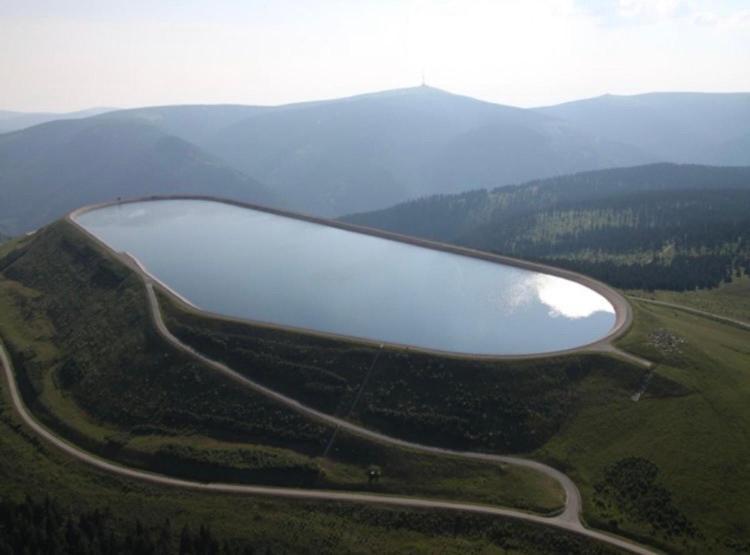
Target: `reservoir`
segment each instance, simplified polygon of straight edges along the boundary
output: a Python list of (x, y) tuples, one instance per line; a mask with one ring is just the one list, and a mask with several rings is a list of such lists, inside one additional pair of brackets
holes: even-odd
[(201, 309), (232, 317), (376, 341), (458, 353), (489, 355), (529, 355), (570, 349), (597, 341), (610, 333), (616, 321), (615, 309), (603, 295), (573, 280), (453, 253), (441, 251), (294, 218), (210, 200), (170, 199), (119, 204), (85, 211), (75, 217), (76, 222), (117, 251), (126, 251), (138, 259), (148, 272)]

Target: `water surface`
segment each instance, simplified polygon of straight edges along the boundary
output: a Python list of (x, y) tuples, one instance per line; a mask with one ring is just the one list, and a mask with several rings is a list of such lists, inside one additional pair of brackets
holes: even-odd
[(213, 201), (195, 200), (165, 200), (133, 203), (92, 210), (77, 217), (77, 221), (116, 250), (129, 252), (160, 280), (200, 308), (225, 315), (381, 341), (462, 353), (512, 355), (550, 352), (588, 344), (608, 334), (615, 322), (615, 310), (604, 296), (578, 283), (554, 276), (344, 230)]

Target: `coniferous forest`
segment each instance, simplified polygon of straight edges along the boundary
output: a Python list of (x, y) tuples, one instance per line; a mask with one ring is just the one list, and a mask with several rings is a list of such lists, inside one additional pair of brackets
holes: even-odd
[(435, 196), (408, 202), (386, 210), (347, 217), (351, 222), (544, 262), (582, 272), (621, 288), (685, 290), (714, 287), (750, 271), (750, 168), (736, 167), (727, 168), (666, 164), (589, 172), (491, 190), (478, 190), (456, 195)]
[(75, 514), (48, 497), (38, 501), (28, 496), (20, 503), (0, 499), (0, 555), (23, 553), (31, 555), (42, 554), (75, 554), (79, 555), (122, 554), (145, 555), (174, 552), (183, 555), (228, 555), (251, 554), (255, 552), (251, 546), (238, 546), (217, 540), (209, 528), (202, 525), (195, 531), (186, 526), (176, 530), (168, 519), (159, 525), (145, 524), (136, 518), (126, 522), (115, 518), (110, 510), (94, 509)]

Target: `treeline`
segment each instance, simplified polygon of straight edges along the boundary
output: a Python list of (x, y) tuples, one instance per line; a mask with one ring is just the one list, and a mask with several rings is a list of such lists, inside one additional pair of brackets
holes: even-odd
[[(109, 509), (97, 509), (74, 513), (49, 498), (38, 500), (27, 497), (22, 503), (0, 499), (0, 554), (50, 555), (54, 554), (89, 555), (129, 554), (134, 555), (178, 554), (183, 555), (249, 555), (257, 552), (249, 545), (239, 545), (218, 539), (207, 525), (199, 525), (196, 530), (186, 526), (176, 531), (168, 519), (156, 526), (144, 524), (138, 519), (126, 521), (116, 519)], [(271, 553), (265, 549), (262, 553)]]
[(517, 218), (510, 218), (478, 228), (462, 240), (470, 244), (509, 255), (541, 260), (586, 273), (618, 287), (633, 289), (669, 289), (678, 291), (715, 287), (750, 268), (750, 245), (746, 236), (750, 228), (750, 190), (722, 190), (718, 191), (645, 192), (572, 205), (568, 201), (554, 209)]
[(533, 255), (543, 255), (579, 251), (585, 249), (605, 253), (620, 253), (657, 252), (667, 246), (681, 252), (702, 251), (716, 252), (722, 250), (741, 251), (747, 248), (747, 232), (750, 228), (750, 189), (742, 190), (649, 192), (630, 193), (617, 197), (574, 203), (567, 201), (555, 207), (518, 216), (508, 215), (462, 236), (476, 243), (486, 241), (499, 250), (518, 250)]
[(382, 211), (348, 217), (352, 222), (455, 243), (507, 255), (542, 260), (587, 273), (623, 288), (683, 290), (716, 286), (750, 269), (750, 168), (657, 165), (584, 173), (488, 191), (483, 190), (450, 196), (436, 196), (407, 203)]
[(725, 190), (750, 190), (750, 167), (718, 167), (661, 163), (643, 166), (587, 172), (528, 182), (520, 185), (497, 188), (492, 190), (481, 189), (453, 195), (436, 195), (413, 200), (382, 210), (348, 216), (341, 219), (352, 222), (414, 235), (449, 240), (455, 240), (478, 227), (493, 221), (497, 223), (506, 217), (517, 217), (549, 210), (564, 205), (573, 206), (586, 202), (608, 202), (623, 196), (645, 193), (674, 193), (690, 191), (703, 192)]
[[(312, 547), (328, 552), (341, 552), (340, 535), (348, 533), (345, 526), (326, 530), (327, 534), (321, 538), (313, 521), (287, 529), (287, 540), (281, 545), (270, 546), (262, 539), (228, 539), (220, 537), (206, 524), (176, 526), (168, 518), (155, 525), (143, 522), (137, 518), (117, 518), (111, 508), (78, 511), (48, 498), (37, 500), (27, 497), (20, 503), (0, 499), (0, 555), (166, 555), (271, 555), (275, 553), (306, 552)], [(423, 535), (462, 538), (469, 540), (481, 539), (507, 551), (540, 554), (554, 553), (559, 554), (604, 555), (615, 550), (579, 535), (528, 523), (466, 513), (441, 511), (412, 511), (397, 509), (378, 509), (362, 505), (344, 507), (333, 505), (322, 506), (319, 512), (334, 515), (346, 513), (346, 523), (352, 522), (391, 533), (412, 532)], [(358, 547), (367, 550), (369, 542), (363, 537)]]
[(733, 256), (707, 255), (691, 257), (679, 255), (675, 257), (668, 263), (653, 261), (646, 263), (621, 264), (610, 260), (598, 261), (558, 258), (543, 259), (546, 263), (580, 272), (619, 288), (627, 289), (688, 291), (689, 290), (714, 288), (724, 282), (730, 282), (737, 269), (744, 268), (745, 273), (750, 272), (750, 259), (739, 260)]

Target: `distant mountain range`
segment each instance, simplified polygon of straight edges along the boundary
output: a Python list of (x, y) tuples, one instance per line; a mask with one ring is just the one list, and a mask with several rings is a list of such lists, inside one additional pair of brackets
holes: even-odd
[(0, 135), (0, 232), (19, 233), (45, 224), (82, 205), (110, 200), (120, 197), (132, 197), (153, 194), (188, 193), (207, 194), (273, 204), (276, 199), (264, 187), (242, 173), (227, 166), (195, 145), (136, 119), (112, 117), (54, 121), (18, 132)]
[(330, 216), (360, 210), (387, 206), (399, 201), (428, 194), (460, 191), (483, 186), (503, 185), (536, 177), (568, 173), (575, 170), (637, 164), (651, 160), (649, 155), (629, 146), (591, 138), (562, 121), (528, 110), (492, 104), (426, 87), (353, 97), (338, 101), (299, 105), (263, 112), (224, 129), (202, 144), (205, 148), (272, 188), (293, 208)]
[(19, 130), (51, 121), (62, 119), (75, 119), (94, 116), (100, 114), (117, 110), (116, 108), (112, 108), (100, 107), (73, 112), (61, 113), (29, 113), (0, 110), (0, 133), (5, 133)]
[(609, 95), (537, 109), (539, 113), (562, 119), (584, 132), (611, 141), (635, 145), (661, 161), (710, 164), (739, 165), (750, 165), (750, 93), (652, 93), (632, 96), (617, 96)]
[[(382, 208), (416, 197), (494, 187), (588, 170), (640, 165), (662, 160), (730, 165), (750, 164), (750, 94), (659, 94), (624, 97), (607, 96), (538, 109), (523, 109), (489, 103), (428, 87), (416, 87), (333, 100), (269, 107), (231, 105), (154, 107), (112, 111), (96, 115), (68, 114), (34, 127), (0, 135), (0, 231), (19, 233), (50, 221), (74, 206), (111, 198), (161, 193), (203, 193), (268, 203), (327, 217)], [(0, 130), (11, 121), (19, 125), (18, 115), (0, 113)]]

